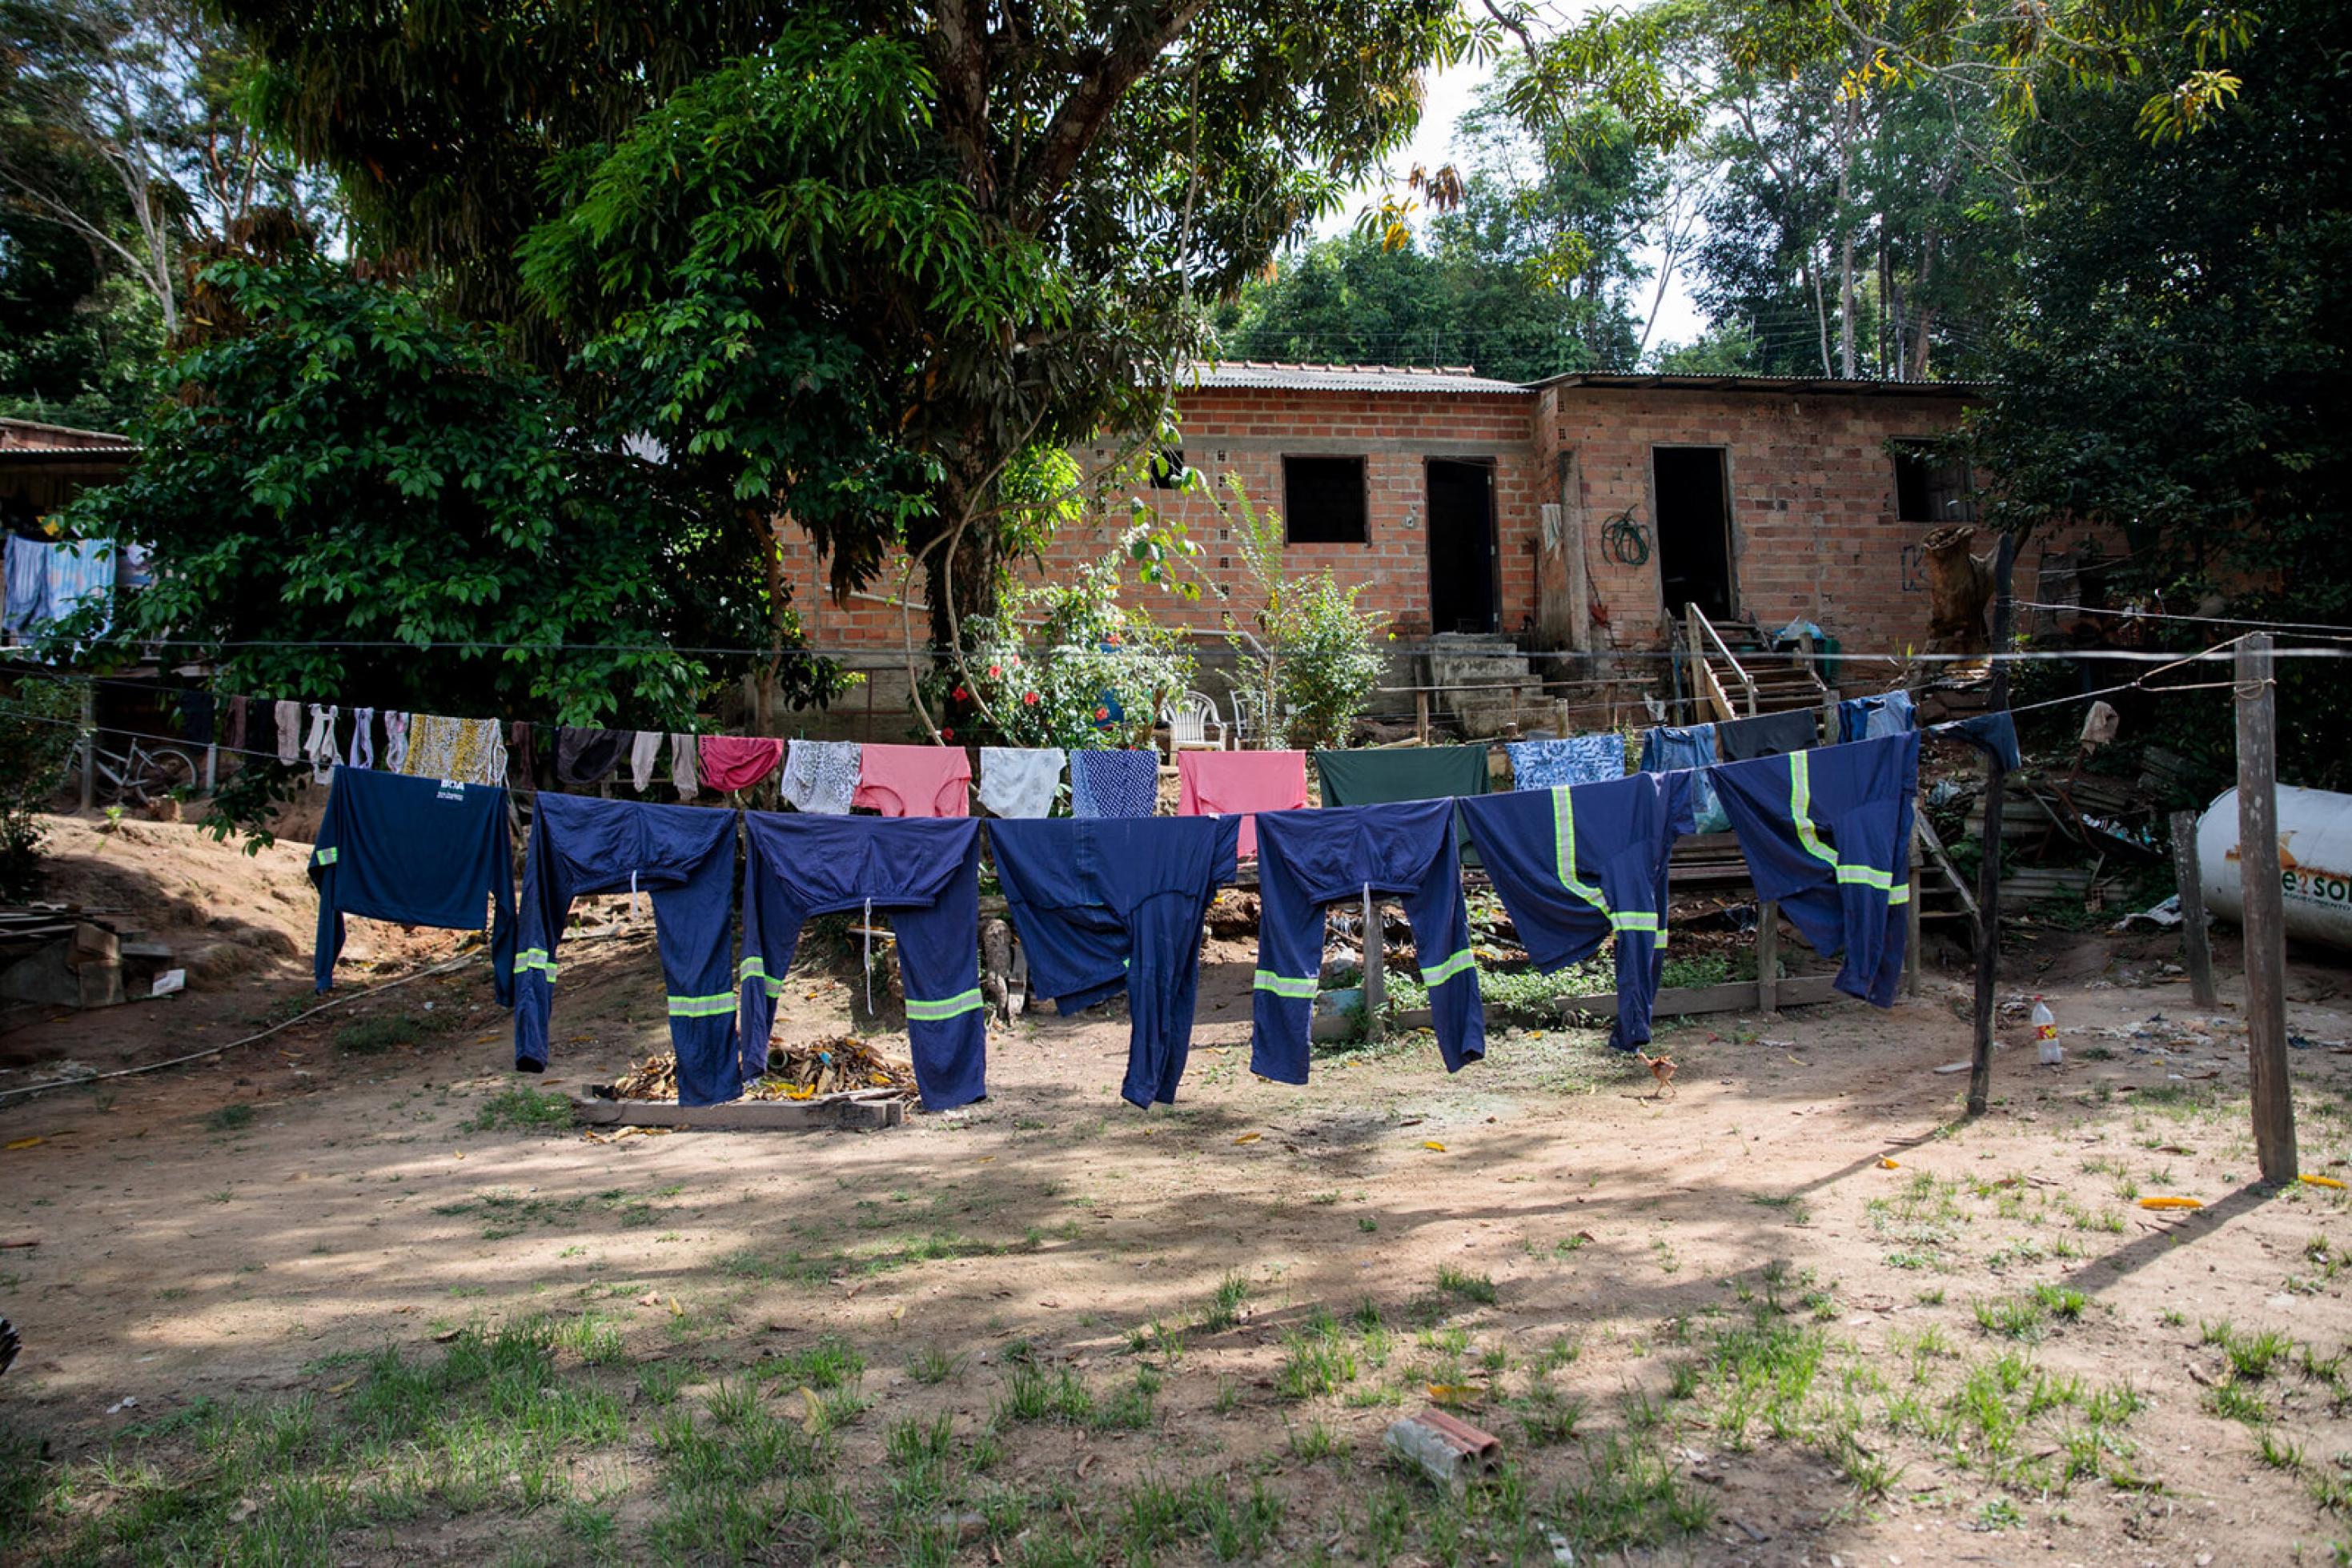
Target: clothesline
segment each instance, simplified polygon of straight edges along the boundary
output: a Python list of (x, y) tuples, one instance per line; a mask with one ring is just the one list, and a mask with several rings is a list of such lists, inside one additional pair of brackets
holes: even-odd
[(2119, 619), (2236, 626), (2262, 630), (2326, 632), (2352, 635), (2352, 625), (2327, 623), (2269, 621), (2235, 617), (2189, 615), (2129, 608), (2120, 609), (2095, 608), (2046, 601), (2013, 601), (2016, 609), (2060, 611)]

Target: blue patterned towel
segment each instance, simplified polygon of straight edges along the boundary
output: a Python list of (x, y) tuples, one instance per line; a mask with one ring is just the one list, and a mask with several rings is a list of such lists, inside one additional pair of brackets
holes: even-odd
[(1507, 743), (1507, 748), (1511, 761), (1515, 789), (1542, 789), (1606, 781), (1625, 777), (1623, 737), (1607, 733), (1581, 735), (1565, 738)]
[(1142, 818), (1155, 815), (1158, 797), (1159, 766), (1157, 752), (1146, 749), (1086, 749), (1070, 752), (1071, 788), (1074, 816), (1096, 818)]

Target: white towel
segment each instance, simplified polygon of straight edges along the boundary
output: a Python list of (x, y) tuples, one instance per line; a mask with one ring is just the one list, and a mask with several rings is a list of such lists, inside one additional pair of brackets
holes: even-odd
[(1040, 818), (1049, 816), (1061, 792), (1061, 778), (1067, 760), (1066, 752), (1058, 748), (981, 747), (982, 772), (978, 789), (979, 800), (992, 815), (1002, 818)]

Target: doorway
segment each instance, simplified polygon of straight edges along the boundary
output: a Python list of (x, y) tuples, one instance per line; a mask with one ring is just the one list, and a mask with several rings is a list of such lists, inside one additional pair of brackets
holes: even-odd
[(1735, 603), (1726, 453), (1720, 447), (1653, 447), (1654, 523), (1662, 591), (1668, 613), (1678, 615), (1693, 602), (1713, 622), (1730, 618)]
[(1426, 461), (1427, 517), (1432, 632), (1492, 632), (1497, 629), (1498, 598), (1492, 462), (1432, 459)]

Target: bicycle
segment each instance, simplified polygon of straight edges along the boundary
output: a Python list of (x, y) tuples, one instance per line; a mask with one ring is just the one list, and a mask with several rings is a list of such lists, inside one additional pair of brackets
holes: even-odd
[(88, 740), (84, 765), (94, 767), (96, 778), (107, 787), (110, 804), (131, 803), (143, 805), (154, 800), (194, 793), (200, 778), (199, 768), (188, 754), (169, 747), (149, 745), (145, 737), (131, 735), (127, 751), (117, 753), (98, 745), (95, 734)]

